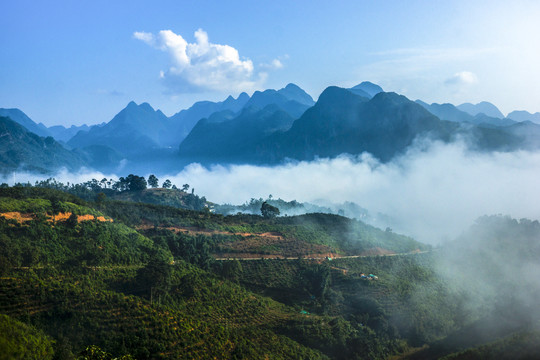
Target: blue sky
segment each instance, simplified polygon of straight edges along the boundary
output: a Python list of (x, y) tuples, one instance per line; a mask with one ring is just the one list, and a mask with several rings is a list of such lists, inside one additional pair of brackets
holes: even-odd
[(280, 88), (292, 81), (316, 97), (329, 85), (352, 86), (364, 80), (376, 82), (386, 90), (399, 92), (414, 100), (455, 103), (491, 101), (505, 113), (515, 110), (540, 111), (540, 40), (540, 3), (535, 1), (382, 1), (362, 0), (333, 2), (323, 1), (96, 1), (18, 1), (0, 1), (0, 12), (3, 16), (0, 38), (0, 107), (18, 107), (34, 120), (48, 125), (91, 124), (108, 121), (130, 101), (145, 102), (171, 115), (199, 100), (222, 100), (229, 94), (236, 96), (241, 91), (252, 92), (257, 89)]

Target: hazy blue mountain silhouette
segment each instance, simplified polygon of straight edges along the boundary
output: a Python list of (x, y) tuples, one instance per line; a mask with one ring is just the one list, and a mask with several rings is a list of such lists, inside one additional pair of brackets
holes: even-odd
[(374, 97), (374, 96), (379, 93), (384, 91), (383, 90), (379, 85), (372, 83), (368, 81), (365, 81), (349, 89), (351, 91), (357, 95), (369, 98), (370, 99)]
[(29, 131), (37, 135), (44, 137), (51, 136), (51, 132), (48, 130), (46, 126), (41, 123), (38, 124), (31, 119), (22, 111), (20, 109), (14, 108), (9, 109), (5, 108), (0, 108), (0, 116), (8, 117), (12, 120), (26, 128)]
[(219, 115), (219, 119), (211, 118), (224, 113), (216, 113), (209, 119), (201, 119), (191, 132), (180, 145), (179, 152), (181, 157), (199, 161), (207, 161), (211, 162), (222, 161), (239, 161), (243, 162), (252, 160), (251, 155), (252, 149), (266, 137), (278, 131), (288, 130), (295, 119), (276, 104), (269, 104), (261, 110), (255, 107), (247, 107), (237, 116), (231, 119), (224, 119)]
[(75, 170), (87, 164), (82, 156), (66, 149), (59, 143), (51, 137), (42, 137), (29, 131), (23, 126), (7, 117), (0, 117), (0, 168), (2, 172), (7, 172), (16, 170), (37, 172), (42, 173), (48, 173), (61, 168), (66, 168), (69, 170)]
[(294, 84), (288, 84), (285, 88), (278, 90), (269, 89), (264, 91), (256, 91), (245, 105), (244, 108), (249, 108), (262, 109), (269, 105), (276, 105), (289, 114), (294, 118), (300, 117), (307, 109), (315, 104), (311, 96)]
[[(92, 126), (55, 126), (48, 129), (34, 122), (19, 109), (0, 109), (11, 114), (27, 126), (55, 136), (61, 140), (71, 138), (66, 144), (75, 151), (69, 151), (51, 137), (42, 138), (10, 119), (3, 120), (4, 138), (1, 144), (3, 169), (7, 171), (19, 168), (32, 169), (43, 172), (63, 166), (72, 169), (85, 165), (104, 171), (114, 171), (125, 165), (132, 169), (160, 168), (173, 171), (190, 162), (275, 164), (290, 159), (305, 160), (349, 154), (357, 155), (366, 152), (383, 161), (389, 161), (409, 148), (416, 138), (429, 138), (448, 142), (458, 138), (466, 140), (470, 148), (480, 151), (505, 151), (540, 148), (540, 125), (527, 121), (517, 123), (513, 121), (540, 117), (540, 113), (513, 112), (514, 119), (491, 116), (482, 111), (473, 115), (451, 104), (428, 104), (419, 100), (414, 102), (401, 95), (383, 92), (381, 87), (368, 81), (351, 88), (327, 87), (315, 103), (309, 94), (292, 83), (279, 90), (256, 91), (251, 97), (244, 93), (235, 98), (230, 96), (222, 102), (199, 102), (169, 118), (146, 103), (138, 105), (132, 101), (108, 123)], [(461, 108), (480, 109), (495, 114), (494, 105), (484, 102), (476, 105), (462, 104)]]
[(311, 96), (305, 92), (305, 91), (295, 84), (289, 83), (286, 87), (276, 91), (280, 94), (284, 96), (288, 99), (306, 105), (310, 107), (316, 103)]
[(458, 109), (467, 113), (473, 116), (475, 116), (482, 113), (490, 117), (502, 119), (505, 117), (498, 108), (493, 104), (489, 102), (483, 101), (477, 104), (465, 103), (457, 106)]
[(457, 107), (449, 103), (439, 104), (436, 103), (428, 104), (420, 100), (415, 101), (433, 114), (443, 120), (444, 120), (462, 123), (469, 123), (477, 125), (484, 124), (495, 126), (506, 126), (516, 123), (513, 121), (503, 117), (501, 118), (489, 116), (483, 113), (478, 113), (474, 116), (467, 112), (461, 110)]
[(122, 166), (122, 161), (124, 158), (124, 156), (113, 149), (107, 146), (103, 145), (92, 145), (79, 149), (74, 149), (73, 151), (80, 155), (83, 159), (84, 158), (89, 167), (96, 169), (100, 171), (111, 171), (113, 172), (119, 170)]
[(468, 142), (469, 148), (481, 151), (504, 151), (527, 150), (536, 150), (540, 149), (540, 125), (527, 121), (505, 126), (494, 126), (487, 124), (481, 124), (477, 126), (471, 125), (460, 129), (460, 133)]
[(511, 111), (513, 112), (509, 113), (507, 117), (511, 119), (519, 122), (526, 121), (530, 121), (535, 123), (540, 124), (540, 112), (537, 112), (533, 114), (527, 111)]
[(442, 121), (419, 105), (398, 94), (392, 93), (378, 93), (371, 100), (353, 93), (347, 89), (329, 86), (321, 95), (316, 105), (306, 111), (302, 117), (295, 121), (288, 131), (273, 134), (260, 144), (255, 151), (263, 162), (274, 162), (289, 158), (301, 160), (311, 160), (317, 157), (333, 157), (343, 153), (356, 154), (367, 152), (384, 161), (388, 161), (397, 154), (403, 151), (419, 136), (426, 136), (447, 141), (458, 126), (454, 123)]
[(183, 110), (168, 118), (160, 110), (155, 110), (147, 103), (138, 105), (132, 101), (109, 122), (103, 125), (80, 130), (88, 130), (75, 133), (71, 138), (69, 132), (76, 129), (67, 129), (60, 127), (54, 127), (54, 133), (61, 139), (68, 139), (67, 144), (71, 147), (80, 149), (96, 145), (110, 147), (123, 156), (132, 157), (158, 149), (177, 148), (199, 120), (205, 118), (214, 121), (230, 119), (237, 115), (246, 107), (257, 109), (262, 109), (271, 104), (275, 104), (294, 117), (298, 117), (315, 102), (310, 95), (294, 84), (290, 84), (279, 90), (267, 90), (263, 92), (256, 92), (251, 98), (245, 93), (241, 93), (236, 99), (231, 96), (221, 102), (202, 101), (196, 103), (188, 109)]
[[(69, 127), (66, 127), (62, 125), (57, 125), (49, 127), (48, 129), (51, 135), (58, 141), (64, 142), (66, 143), (80, 131), (86, 132), (90, 130), (91, 127), (85, 124), (79, 126), (73, 125)], [(98, 125), (93, 125), (96, 126)]]
[(518, 148), (523, 149), (534, 150), (540, 148), (540, 125), (529, 121), (525, 121), (516, 123), (504, 128), (505, 131), (517, 137), (520, 141)]
[(138, 106), (135, 102), (131, 102), (108, 123), (102, 126), (97, 127), (93, 127), (87, 132), (79, 132), (67, 142), (72, 148), (83, 148), (94, 145), (102, 145), (110, 147), (125, 156), (134, 155), (138, 153), (161, 147), (162, 139), (167, 136), (170, 130), (167, 117), (159, 110), (155, 110), (147, 103), (143, 103)]
[(228, 110), (236, 113), (240, 111), (248, 101), (250, 99), (249, 95), (243, 92), (236, 99), (230, 96), (222, 102), (201, 101), (196, 103), (188, 109), (182, 110), (169, 118), (170, 130), (170, 137), (167, 138), (164, 145), (177, 147), (189, 133), (200, 119), (204, 118), (208, 118), (211, 114)]

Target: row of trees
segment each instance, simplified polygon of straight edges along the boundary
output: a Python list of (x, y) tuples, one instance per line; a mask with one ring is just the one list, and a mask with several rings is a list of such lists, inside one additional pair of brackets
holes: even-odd
[[(160, 187), (158, 178), (152, 174), (147, 179), (144, 177), (132, 174), (125, 177), (121, 177), (117, 180), (104, 178), (100, 180), (94, 179), (78, 184), (67, 182), (67, 184), (58, 181), (54, 178), (50, 178), (42, 181), (36, 181), (34, 186), (38, 187), (49, 188), (65, 191), (73, 192), (73, 190), (88, 190), (98, 192), (105, 190), (111, 190), (116, 192), (129, 191), (138, 191), (146, 189), (147, 187), (156, 188)], [(161, 187), (166, 189), (180, 189), (168, 179), (167, 179), (162, 183)], [(29, 183), (18, 183), (13, 186), (20, 187), (28, 187), (33, 186)], [(190, 188), (190, 184), (183, 184), (180, 190), (187, 192)], [(2, 184), (1, 187), (8, 187), (8, 184)], [(192, 187), (192, 193), (195, 191)]]

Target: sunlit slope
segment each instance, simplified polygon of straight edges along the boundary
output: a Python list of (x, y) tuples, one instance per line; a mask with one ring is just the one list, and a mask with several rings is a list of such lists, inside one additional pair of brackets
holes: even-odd
[(209, 251), (217, 257), (302, 257), (376, 255), (392, 254), (426, 250), (430, 247), (420, 243), (409, 237), (393, 233), (390, 229), (383, 231), (360, 221), (336, 215), (319, 213), (266, 219), (260, 216), (243, 214), (228, 216), (213, 214), (207, 211), (195, 212), (148, 204), (109, 201), (98, 204), (98, 208), (106, 214), (142, 231), (161, 232), (166, 241), (175, 242), (182, 242), (188, 239), (203, 239), (207, 244)]
[[(103, 211), (66, 194), (44, 189), (19, 188), (1, 190), (1, 209), (28, 215), (29, 219), (25, 221), (0, 217), (2, 258), (0, 294), (0, 312), (20, 321), (30, 323), (55, 340), (54, 353), (76, 354), (92, 343), (113, 354), (120, 355), (129, 353), (137, 358), (294, 358), (324, 358), (346, 343), (364, 335), (339, 318), (302, 314), (298, 310), (253, 293), (221, 276), (210, 273), (173, 256), (168, 245), (156, 237), (151, 240)], [(59, 216), (58, 209), (69, 210), (73, 214), (102, 216), (113, 221), (88, 220), (70, 221)], [(196, 218), (203, 213), (186, 212), (186, 218)], [(160, 207), (164, 212), (172, 209)]]

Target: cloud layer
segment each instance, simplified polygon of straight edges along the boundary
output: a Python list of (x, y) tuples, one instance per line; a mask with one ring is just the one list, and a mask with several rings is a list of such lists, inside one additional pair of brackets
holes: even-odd
[(419, 146), (392, 163), (382, 164), (369, 156), (351, 157), (344, 156), (334, 159), (322, 159), (317, 161), (293, 163), (276, 167), (260, 167), (248, 165), (206, 168), (197, 164), (192, 164), (176, 175), (170, 177), (173, 182), (179, 184), (188, 183), (196, 188), (196, 192), (215, 202), (239, 204), (251, 198), (266, 198), (269, 194), (289, 200), (316, 202), (326, 204), (352, 201), (369, 210), (372, 215), (379, 213), (387, 215), (385, 222), (376, 223), (379, 227), (391, 226), (394, 230), (413, 236), (422, 241), (435, 244), (458, 235), (472, 224), (476, 218), (486, 214), (506, 214), (519, 218), (540, 219), (540, 208), (537, 204), (540, 193), (537, 183), (540, 173), (540, 153), (519, 152), (509, 153), (474, 153), (467, 150), (465, 145), (433, 143), (421, 151)]
[[(540, 219), (538, 178), (540, 178), (540, 152), (477, 153), (469, 151), (463, 143), (445, 144), (435, 142), (414, 147), (406, 154), (390, 163), (382, 164), (366, 154), (359, 156), (342, 156), (335, 159), (321, 159), (316, 161), (291, 163), (275, 167), (246, 165), (204, 167), (198, 164), (192, 164), (175, 174), (157, 174), (161, 181), (168, 178), (178, 186), (187, 183), (194, 187), (196, 193), (214, 202), (240, 204), (252, 198), (265, 198), (270, 194), (288, 201), (312, 202), (327, 205), (351, 201), (367, 209), (371, 215), (384, 214), (374, 225), (384, 228), (388, 226), (398, 232), (412, 236), (423, 242), (434, 244), (456, 237), (482, 215), (503, 214), (518, 218)], [(64, 171), (54, 177), (61, 182), (79, 183), (95, 178), (117, 178), (128, 173), (114, 175), (91, 172), (74, 174)], [(18, 173), (4, 180), (10, 183), (34, 181), (45, 176)]]
[(209, 41), (208, 34), (200, 28), (194, 33), (195, 43), (189, 43), (180, 35), (170, 30), (162, 30), (156, 35), (146, 32), (137, 32), (133, 34), (134, 38), (140, 40), (153, 47), (170, 54), (171, 64), (168, 70), (160, 72), (160, 76), (173, 92), (204, 91), (208, 90), (215, 91), (240, 91), (251, 90), (264, 80), (265, 74), (256, 74), (251, 59), (241, 59), (238, 50), (228, 45), (213, 44)]

